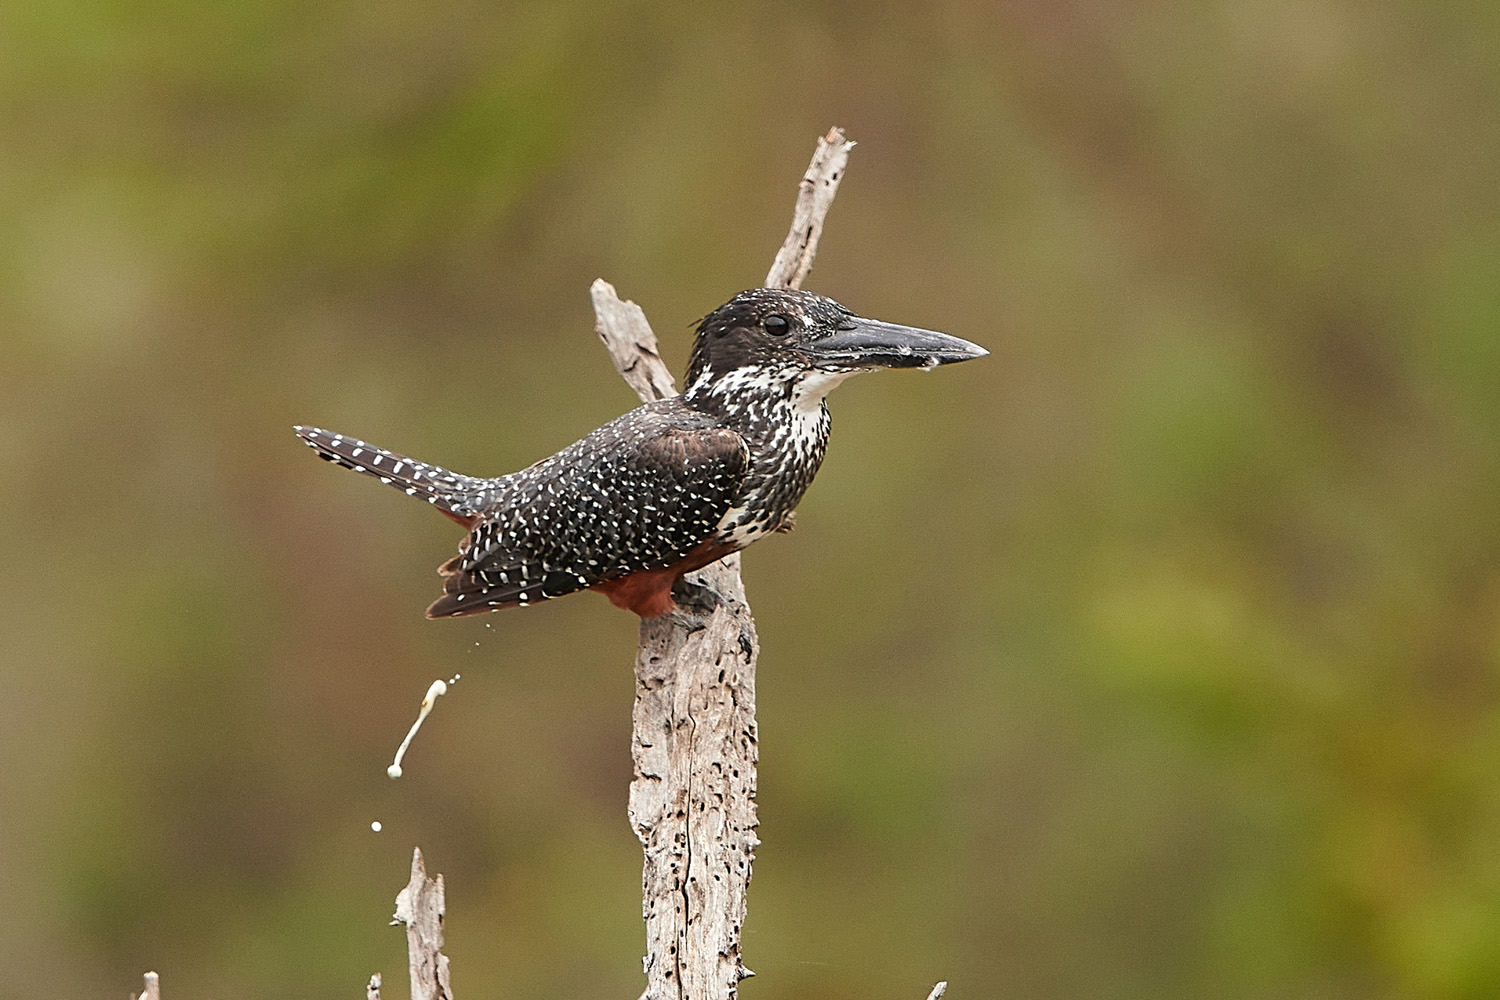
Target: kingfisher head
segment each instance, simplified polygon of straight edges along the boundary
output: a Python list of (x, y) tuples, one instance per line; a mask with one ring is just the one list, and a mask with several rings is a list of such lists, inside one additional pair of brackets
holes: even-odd
[(830, 298), (802, 290), (762, 288), (743, 291), (704, 318), (698, 328), (686, 379), (689, 396), (709, 391), (720, 383), (811, 389), (820, 401), (825, 392), (849, 375), (878, 368), (931, 367), (978, 358), (989, 352), (973, 343), (937, 332), (862, 318)]

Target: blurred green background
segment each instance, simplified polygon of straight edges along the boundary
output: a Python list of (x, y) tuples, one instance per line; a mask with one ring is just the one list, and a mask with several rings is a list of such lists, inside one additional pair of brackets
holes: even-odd
[[(289, 427), (314, 422), (473, 474), (528, 465), (634, 404), (592, 335), (587, 285), (601, 275), (645, 307), (679, 373), (695, 318), (765, 275), (815, 138), (836, 122), (859, 141), (809, 286), (879, 318), (943, 329), (989, 346), (993, 358), (929, 375), (882, 372), (837, 391), (831, 454), (792, 534), (753, 548), (744, 564), (761, 631), (762, 838), (745, 941), (750, 998), (920, 998), (941, 977), (956, 998), (1456, 998), (1500, 995), (1500, 8), (1492, 3), (838, 3), (246, 2), (14, 0), (0, 9), (0, 968), (31, 997), (122, 997), (156, 967), (171, 998), (354, 997), (377, 968), (403, 997), (404, 938), (385, 924), (414, 843), (449, 880), (449, 947), (460, 997), (634, 997), (640, 987), (639, 849), (624, 819), (635, 621), (593, 594), (475, 621), (423, 621), (457, 529), (418, 504), (314, 460)], [(430, 680), (462, 670), (393, 784), (383, 771)]]

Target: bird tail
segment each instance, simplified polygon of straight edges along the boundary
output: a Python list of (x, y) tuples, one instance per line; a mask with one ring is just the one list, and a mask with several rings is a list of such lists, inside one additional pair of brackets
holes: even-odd
[(296, 426), (295, 433), (323, 459), (353, 470), (371, 475), (411, 496), (424, 499), (453, 520), (467, 528), (473, 527), (482, 505), (488, 480), (453, 473), (445, 469), (413, 460), (353, 438), (317, 428)]

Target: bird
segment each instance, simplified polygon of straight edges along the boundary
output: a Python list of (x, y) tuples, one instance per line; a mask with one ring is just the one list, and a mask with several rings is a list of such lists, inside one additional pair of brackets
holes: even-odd
[(938, 332), (862, 318), (831, 298), (803, 290), (760, 288), (741, 292), (707, 315), (697, 326), (682, 394), (642, 404), (526, 469), (493, 478), (462, 475), (318, 427), (296, 426), (294, 432), (324, 460), (373, 476), (434, 507), (467, 530), (457, 554), (439, 566), (444, 592), (425, 610), (429, 619), (460, 617), (535, 603), (592, 589), (645, 619), (665, 615), (683, 606), (711, 607), (715, 596), (681, 577), (790, 525), (792, 515), (823, 461), (831, 425), (826, 396), (851, 375), (883, 368), (932, 368), (988, 355), (978, 344)]

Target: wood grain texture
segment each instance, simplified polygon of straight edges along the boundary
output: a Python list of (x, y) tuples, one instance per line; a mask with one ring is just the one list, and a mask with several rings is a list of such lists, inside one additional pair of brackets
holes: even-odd
[[(739, 982), (752, 974), (742, 962), (741, 943), (758, 830), (755, 800), (758, 739), (755, 712), (755, 672), (759, 651), (754, 622), (746, 601), (736, 553), (687, 577), (719, 595), (711, 612), (684, 610), (641, 622), (637, 659), (632, 748), (635, 773), (629, 796), (629, 819), (643, 847), (643, 905), (647, 942), (643, 965), (648, 981), (641, 1000), (733, 1000)], [(853, 146), (836, 127), (820, 140), (799, 191), (791, 230), (767, 277), (767, 287), (799, 288), (811, 266), (824, 221)], [(600, 279), (592, 287), (597, 330), (622, 376), (645, 402), (676, 392), (644, 313)]]
[(642, 309), (635, 302), (620, 299), (613, 285), (601, 279), (595, 279), (590, 290), (596, 317), (595, 329), (611, 356), (617, 371), (645, 403), (676, 395), (675, 381), (657, 349), (657, 340)]
[[(408, 939), (408, 954), (412, 1000), (452, 1000), (449, 960), (442, 952), (445, 899), (443, 877), (428, 878), (420, 849), (415, 849), (413, 855), (409, 883), (397, 894), (394, 921), (405, 925)], [(372, 981), (372, 986), (378, 990), (378, 981)]]
[(764, 282), (764, 287), (800, 288), (811, 269), (825, 220), (845, 171), (849, 155), (856, 143), (847, 139), (842, 129), (834, 126), (817, 144), (814, 154), (801, 182), (788, 235), (776, 256)]

